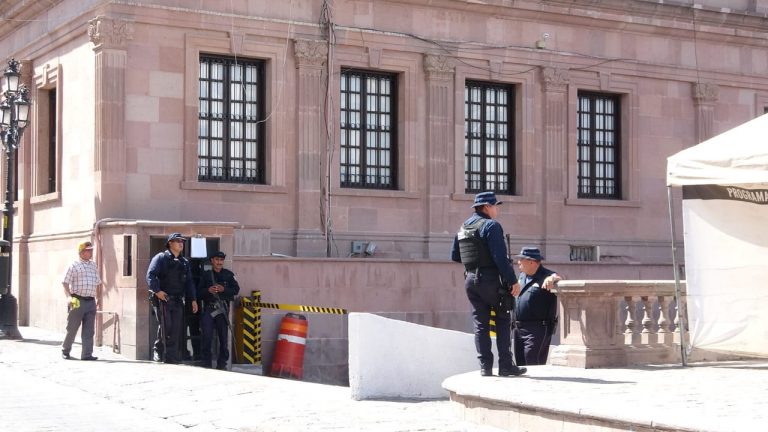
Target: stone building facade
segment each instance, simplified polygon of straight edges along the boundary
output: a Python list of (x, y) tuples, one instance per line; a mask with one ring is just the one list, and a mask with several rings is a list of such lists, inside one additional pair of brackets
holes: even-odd
[[(189, 2), (173, 0), (51, 0), (44, 2), (9, 0), (0, 5), (0, 58), (19, 58), (34, 100), (32, 123), (19, 150), (13, 273), (21, 323), (59, 329), (65, 320), (59, 278), (78, 241), (94, 237), (105, 286), (102, 298), (101, 338), (112, 339), (119, 315), (119, 348), (128, 355), (146, 358), (150, 330), (143, 275), (160, 238), (174, 231), (216, 239), (246, 289), (261, 288), (265, 301), (323, 305), (387, 314), (456, 329), (470, 329), (460, 267), (446, 263), (453, 235), (479, 190), (496, 190), (505, 202), (500, 217), (512, 249), (539, 244), (550, 262), (584, 278), (671, 279), (665, 157), (764, 113), (768, 105), (768, 0), (698, 1), (594, 0), (318, 0)], [(322, 317), (317, 337), (343, 357), (345, 322)], [(344, 375), (336, 360), (326, 366)]]

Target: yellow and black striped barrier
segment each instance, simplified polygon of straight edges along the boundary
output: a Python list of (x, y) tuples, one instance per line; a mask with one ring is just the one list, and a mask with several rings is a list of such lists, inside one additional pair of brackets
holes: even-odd
[(496, 337), (496, 324), (495, 319), (496, 313), (495, 309), (491, 309), (490, 317), (491, 317), (489, 322), (490, 336), (492, 337)]
[(347, 310), (340, 308), (322, 307), (290, 304), (264, 303), (258, 302), (253, 304), (253, 307), (262, 308), (286, 310), (330, 314), (347, 314)]
[(261, 302), (261, 292), (255, 289), (252, 293), (251, 298), (245, 297), (241, 298), (242, 310), (242, 335), (240, 339), (242, 340), (242, 357), (247, 362), (253, 364), (261, 364), (262, 359), (261, 352), (261, 308), (307, 312), (312, 313), (335, 314), (343, 315), (348, 313), (347, 309), (340, 308), (324, 307), (290, 304), (268, 303)]
[(243, 358), (250, 364), (261, 364), (261, 308), (251, 306), (260, 303), (261, 297), (261, 293), (258, 291), (252, 291), (252, 298), (242, 297), (243, 312), (242, 341)]

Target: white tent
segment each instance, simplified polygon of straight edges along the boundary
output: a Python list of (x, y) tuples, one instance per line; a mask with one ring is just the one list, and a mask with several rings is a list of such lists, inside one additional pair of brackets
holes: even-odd
[(667, 158), (667, 186), (682, 186), (686, 277), (688, 293), (688, 315), (691, 347), (745, 354), (768, 356), (768, 115), (764, 115)]

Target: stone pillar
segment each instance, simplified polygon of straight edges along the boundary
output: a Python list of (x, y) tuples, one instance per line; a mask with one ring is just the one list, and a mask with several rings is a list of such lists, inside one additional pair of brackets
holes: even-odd
[(297, 233), (296, 250), (298, 256), (322, 256), (326, 255), (325, 226), (325, 218), (331, 216), (324, 214), (330, 209), (325, 198), (329, 184), (326, 178), (328, 165), (328, 146), (335, 144), (328, 142), (323, 116), (325, 109), (324, 91), (327, 84), (323, 83), (325, 66), (328, 55), (327, 42), (311, 40), (294, 40), (294, 50), (297, 72), (297, 96), (298, 114), (297, 118), (298, 144), (297, 171)]
[(432, 237), (439, 233), (452, 232), (455, 227), (449, 226), (448, 209), (451, 186), (449, 179), (449, 168), (453, 153), (454, 137), (453, 117), (454, 113), (454, 67), (449, 57), (436, 55), (424, 55), (424, 66), (427, 88), (427, 186), (426, 224), (427, 230), (427, 257), (444, 259), (446, 255), (445, 244), (438, 242), (434, 242)]
[(100, 16), (88, 21), (88, 34), (90, 41), (94, 44), (95, 62), (95, 97), (94, 168), (97, 202), (95, 210), (96, 220), (105, 217), (121, 217), (125, 212), (125, 162), (126, 158), (125, 143), (125, 80), (127, 60), (126, 43), (133, 38), (134, 29), (132, 23), (123, 20)]
[[(17, 189), (18, 193), (15, 212), (15, 238), (13, 243), (16, 248), (13, 263), (16, 267), (13, 271), (16, 276), (14, 283), (16, 289), (12, 291), (16, 295), (18, 303), (18, 319), (20, 325), (29, 325), (29, 295), (30, 277), (29, 254), (29, 239), (32, 229), (32, 212), (30, 204), (30, 200), (32, 193), (32, 142), (33, 130), (37, 128), (37, 124), (41, 119), (32, 117), (22, 137), (18, 148), (15, 154), (16, 158)], [(30, 94), (35, 94), (33, 72), (33, 63), (29, 60), (21, 60), (21, 82), (30, 90)], [(37, 111), (31, 108), (30, 115)], [(33, 104), (37, 101), (33, 100)]]
[(693, 83), (693, 96), (696, 108), (696, 142), (690, 145), (694, 145), (711, 138), (714, 134), (714, 109), (719, 96), (719, 86), (711, 83)]
[(542, 206), (545, 256), (562, 256), (569, 251), (555, 251), (551, 240), (563, 238), (563, 215), (566, 192), (567, 153), (568, 135), (566, 130), (568, 111), (568, 89), (569, 77), (567, 69), (544, 67), (542, 71), (542, 85), (544, 102), (543, 123), (543, 155), (542, 176), (543, 202)]

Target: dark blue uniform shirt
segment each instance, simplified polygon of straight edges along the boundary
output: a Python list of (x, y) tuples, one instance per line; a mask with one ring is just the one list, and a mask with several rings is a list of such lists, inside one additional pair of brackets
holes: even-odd
[(219, 299), (225, 301), (229, 301), (233, 300), (235, 295), (239, 293), (240, 288), (233, 272), (227, 269), (223, 269), (217, 273), (212, 270), (206, 271), (201, 275), (197, 290), (198, 298), (207, 303), (212, 302), (217, 300), (215, 296), (208, 291), (208, 288), (216, 284), (222, 285), (225, 290), (218, 294)]
[(535, 274), (531, 276), (521, 272), (519, 276), (519, 283), (521, 287), (521, 292), (516, 302), (516, 306), (515, 310), (516, 314), (515, 321), (544, 321), (553, 322), (557, 313), (557, 299), (556, 295), (542, 287), (545, 279), (554, 272), (540, 265)]
[[(491, 257), (495, 264), (496, 269), (505, 281), (507, 285), (513, 285), (517, 280), (510, 262), (507, 256), (507, 250), (502, 227), (497, 221), (488, 218), (484, 215), (479, 213), (475, 213), (464, 222), (464, 225), (470, 225), (482, 217), (487, 220), (480, 228), (479, 233), (481, 240), (485, 242), (490, 253)], [(459, 248), (458, 237), (455, 235), (451, 253), (451, 259), (456, 262), (461, 262)]]
[(154, 293), (163, 291), (172, 296), (179, 296), (184, 295), (189, 300), (196, 300), (196, 294), (191, 272), (191, 267), (188, 261), (182, 256), (176, 257), (168, 250), (155, 255), (152, 259), (148, 268), (146, 278), (150, 293)]

